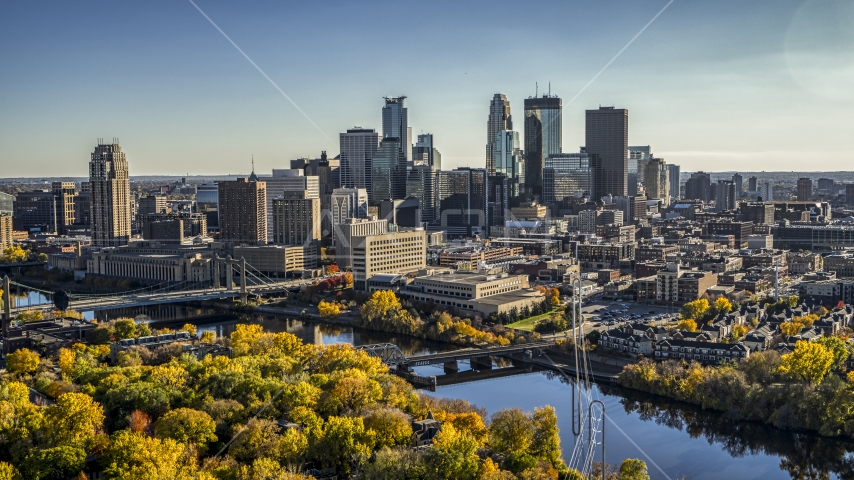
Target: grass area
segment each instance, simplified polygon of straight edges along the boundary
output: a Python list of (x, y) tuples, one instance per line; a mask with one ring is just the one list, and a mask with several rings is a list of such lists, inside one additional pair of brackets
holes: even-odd
[(561, 307), (558, 307), (544, 314), (542, 314), (522, 320), (506, 325), (506, 328), (511, 328), (528, 332), (532, 332), (536, 324), (540, 321), (549, 317), (553, 314), (561, 310)]

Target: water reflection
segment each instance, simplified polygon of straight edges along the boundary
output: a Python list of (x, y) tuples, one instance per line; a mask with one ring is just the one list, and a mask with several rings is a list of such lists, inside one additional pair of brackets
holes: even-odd
[(826, 438), (811, 433), (783, 431), (761, 423), (730, 421), (725, 413), (703, 410), (697, 407), (626, 389), (610, 387), (602, 387), (603, 394), (621, 396), (620, 402), (626, 413), (635, 413), (644, 422), (652, 422), (673, 429), (686, 431), (691, 438), (704, 438), (711, 444), (717, 444), (733, 457), (768, 455), (781, 457), (779, 467), (794, 479), (830, 479), (831, 475), (841, 478), (854, 478), (854, 442), (843, 438)]

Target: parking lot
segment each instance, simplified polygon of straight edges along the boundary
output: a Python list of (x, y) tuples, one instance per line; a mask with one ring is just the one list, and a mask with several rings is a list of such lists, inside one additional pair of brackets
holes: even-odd
[[(593, 297), (581, 308), (586, 321), (598, 329), (605, 329), (628, 323), (639, 322), (657, 325), (674, 324), (678, 321), (677, 315), (680, 310), (678, 306), (667, 306), (640, 304), (628, 301), (607, 301)], [(597, 328), (596, 324), (601, 324)]]

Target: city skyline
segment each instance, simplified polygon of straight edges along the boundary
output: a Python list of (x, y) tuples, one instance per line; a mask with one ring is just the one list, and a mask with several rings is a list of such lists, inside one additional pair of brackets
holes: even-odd
[[(545, 22), (555, 28), (570, 17), (579, 27), (542, 35), (535, 19), (513, 14), (512, 5), (470, 6), (444, 5), (442, 14), (426, 15), (410, 35), (391, 47), (397, 55), (412, 54), (414, 67), (390, 71), (351, 55), (350, 44), (380, 45), (381, 29), (353, 28), (346, 23), (355, 18), (369, 26), (381, 20), (345, 4), (281, 6), (261, 2), (241, 7), (203, 2), (196, 3), (302, 110), (291, 105), (191, 4), (55, 6), (12, 5), (2, 20), (2, 101), (6, 110), (0, 130), (0, 150), (5, 176), (79, 175), (94, 137), (121, 137), (136, 175), (178, 174), (201, 169), (210, 174), (234, 173), (254, 152), (259, 172), (283, 167), (289, 160), (326, 150), (336, 156), (337, 135), (356, 125), (379, 130), (382, 96), (406, 95), (413, 135), (432, 132), (446, 168), (485, 166), (483, 120), (494, 93), (506, 94), (514, 112), (522, 112), (525, 98), (549, 91), (565, 99), (562, 131), (564, 151), (573, 152), (584, 143), (584, 110), (612, 104), (633, 112), (629, 144), (656, 145), (656, 154), (688, 170), (737, 170), (748, 163), (752, 170), (798, 170), (806, 157), (830, 170), (844, 170), (854, 150), (849, 107), (854, 99), (847, 86), (854, 77), (853, 34), (845, 25), (854, 17), (854, 7), (843, 2), (789, 1), (750, 5), (727, 1), (706, 5), (675, 1), (632, 43), (632, 37), (668, 3), (664, 1), (621, 2), (619, 7), (548, 3), (537, 6), (554, 14)], [(507, 18), (508, 45), (496, 49), (486, 32), (494, 15), (482, 15), (485, 9)], [(24, 35), (22, 19), (38, 16), (47, 35)], [(95, 102), (111, 102), (111, 116), (89, 115)], [(535, 68), (503, 68), (495, 75), (496, 62)], [(36, 152), (26, 147), (36, 141), (45, 144)], [(321, 38), (313, 33), (321, 25), (329, 35)], [(149, 42), (151, 31), (168, 32)], [(402, 12), (418, 12), (414, 6), (403, 4)], [(597, 28), (605, 20), (614, 28)]]

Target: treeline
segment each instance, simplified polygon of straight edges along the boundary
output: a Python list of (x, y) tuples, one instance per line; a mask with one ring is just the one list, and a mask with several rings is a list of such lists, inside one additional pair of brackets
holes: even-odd
[(755, 352), (739, 363), (732, 362), (719, 366), (704, 366), (698, 363), (672, 360), (657, 362), (647, 359), (625, 367), (618, 380), (620, 385), (630, 388), (694, 404), (706, 408), (725, 412), (730, 419), (763, 422), (785, 430), (801, 429), (815, 431), (824, 436), (854, 436), (854, 393), (854, 374), (849, 373), (846, 379), (841, 373), (850, 345), (835, 337), (827, 337), (815, 342), (799, 341), (793, 353), (781, 355), (774, 351)]
[[(407, 382), (389, 373), (382, 361), (348, 345), (308, 346), (290, 333), (266, 333), (257, 325), (237, 325), (230, 338), (216, 340), (232, 348), (234, 356), (196, 358), (176, 350), (171, 358), (142, 355), (139, 347), (122, 356), (119, 366), (106, 365), (107, 346), (76, 345), (71, 349), (61, 349), (57, 358), (45, 358), (25, 349), (8, 355), (7, 372), (0, 383), (0, 479), (44, 479), (80, 477), (85, 472), (102, 471), (105, 479), (156, 480), (167, 478), (175, 480), (301, 480), (306, 467), (337, 470), (339, 476), (371, 479), (388, 478), (435, 479), (543, 479), (580, 478), (562, 462), (556, 411), (548, 406), (527, 413), (516, 409), (498, 411), (490, 417), (467, 402), (440, 400), (417, 394)], [(411, 421), (424, 419), (430, 411), (443, 424), (430, 449), (414, 452)], [(44, 406), (31, 403), (31, 387), (54, 402)], [(112, 335), (137, 334), (124, 322), (112, 324)], [(620, 476), (626, 480), (646, 477)]]

